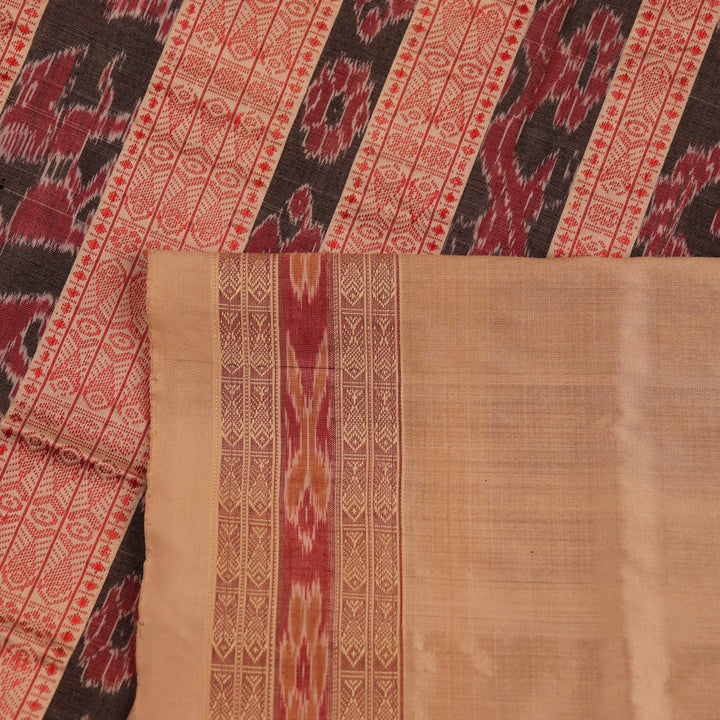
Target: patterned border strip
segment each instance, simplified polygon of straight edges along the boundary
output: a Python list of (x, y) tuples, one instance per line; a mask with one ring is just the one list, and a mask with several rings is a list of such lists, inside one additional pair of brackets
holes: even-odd
[[(147, 461), (148, 371), (147, 332), (143, 317), (145, 265), (144, 250), (151, 247), (202, 249), (221, 246), (231, 231), (197, 214), (198, 199), (216, 191), (215, 206), (224, 218), (229, 204), (236, 207), (247, 188), (250, 220), (257, 209), (339, 6), (339, 0), (307, 0), (290, 4), (275, 0), (185, 0), (75, 265), (28, 373), (5, 419), (0, 492), (18, 496), (0, 526), (0, 600), (3, 604), (2, 640), (7, 648), (0, 658), (0, 668), (10, 689), (3, 693), (3, 717), (41, 717), (89, 614), (130, 517), (121, 501), (128, 494), (135, 503), (143, 490), (132, 487), (133, 477), (143, 480)], [(96, 490), (83, 468), (102, 464), (113, 469), (117, 495)], [(66, 500), (56, 496), (51, 516), (39, 516), (44, 499), (52, 495), (60, 472), (71, 490)], [(30, 638), (23, 628), (35, 602), (42, 606), (44, 632)], [(83, 518), (71, 560), (62, 542), (80, 514)], [(238, 155), (235, 171), (224, 164), (228, 144)], [(43, 451), (30, 453), (26, 437), (43, 444)], [(246, 45), (248, 28), (255, 29), (261, 41)], [(248, 147), (257, 148), (267, 159), (244, 156)], [(51, 597), (42, 590), (51, 580), (60, 589)], [(194, 195), (196, 208), (185, 217), (184, 210)], [(225, 113), (228, 101), (235, 103), (235, 113)], [(269, 116), (252, 112), (270, 106)], [(82, 464), (65, 458), (85, 458)]]
[(379, 99), (323, 243), (323, 250), (354, 252), (439, 252), (518, 48), (529, 23), (534, 5), (532, 0), (477, 0), (471, 4), (445, 0), (421, 0), (416, 8)]
[(330, 651), (335, 645), (332, 635), (334, 610), (332, 585), (335, 492), (334, 481), (335, 429), (333, 393), (334, 385), (332, 324), (330, 320), (332, 284), (330, 274), (333, 267), (327, 254), (307, 254), (289, 253), (278, 257), (280, 296), (281, 396), (282, 458), (280, 558), (278, 573), (277, 631), (279, 659), (277, 717), (328, 720)]
[(644, 0), (575, 178), (547, 256), (593, 255), (623, 257), (630, 255), (643, 218), (711, 37), (720, 16), (720, 0), (692, 0), (682, 3), (671, 0)]
[(9, 95), (22, 67), (38, 26), (41, 17), (45, 10), (48, 0), (3, 0), (0, 4), (0, 111), (2, 111)]
[(219, 315), (221, 371), (221, 418), (222, 438), (218, 495), (217, 562), (212, 640), (209, 718), (221, 720), (238, 717), (260, 720), (273, 717), (274, 682), (277, 643), (275, 639), (280, 510), (278, 506), (281, 456), (280, 421), (280, 359), (277, 256), (237, 256), (222, 256), (219, 262)]
[(335, 644), (333, 675), (334, 719), (385, 718), (389, 720), (402, 718), (402, 633), (400, 487), (400, 388), (398, 294), (398, 258), (394, 256), (335, 256), (336, 270), (335, 310), (336, 366), (337, 477), (338, 499), (336, 511)]
[[(18, 527), (11, 543), (4, 539), (1, 548), (4, 556), (0, 574), (0, 718), (34, 720), (43, 716), (100, 592), (120, 541), (144, 492), (142, 482), (128, 471), (136, 456), (123, 468), (90, 460), (72, 448), (48, 446), (46, 440), (37, 434), (27, 432), (22, 436), (12, 438), (14, 463), (2, 477), (0, 492), (3, 502), (2, 527), (12, 512), (30, 507), (28, 481), (35, 481), (31, 520)], [(40, 563), (31, 555), (34, 549), (42, 549), (46, 557)], [(8, 446), (0, 442), (0, 454)]]

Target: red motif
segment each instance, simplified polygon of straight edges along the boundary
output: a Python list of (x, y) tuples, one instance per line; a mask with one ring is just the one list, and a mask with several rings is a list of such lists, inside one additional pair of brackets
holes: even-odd
[(364, 132), (369, 118), (370, 96), (374, 84), (370, 80), (370, 64), (353, 61), (342, 55), (338, 59), (322, 68), (308, 89), (304, 107), (301, 126), (305, 133), (304, 147), (308, 156), (317, 158), (324, 162), (333, 162), (352, 144), (353, 140)]
[[(574, 32), (566, 42), (559, 31), (572, 0), (544, 3), (538, 8), (530, 24), (523, 47), (529, 72), (523, 91), (506, 112), (498, 115), (491, 124), (480, 152), (489, 192), (489, 207), (478, 220), (475, 229), (474, 254), (524, 256), (531, 220), (535, 219), (540, 211), (546, 187), (556, 164), (557, 151), (545, 157), (538, 166), (529, 171), (520, 164), (516, 155), (521, 135), (528, 121), (546, 103), (557, 102), (553, 117), (553, 125), (572, 132), (586, 119), (591, 109), (604, 98), (615, 60), (623, 44), (619, 18), (607, 9), (597, 9), (587, 24)], [(582, 86), (578, 80), (594, 48), (596, 56), (587, 82)], [(506, 87), (506, 93), (512, 84), (511, 78)]]
[(73, 48), (51, 55), (26, 67), (18, 81), (20, 90), (17, 99), (4, 115), (2, 132), (0, 136), (0, 156), (15, 160), (21, 159), (28, 162), (36, 162), (58, 156), (76, 161), (88, 141), (100, 139), (111, 142), (124, 138), (131, 118), (130, 114), (114, 115), (110, 110), (114, 96), (112, 81), (113, 67), (117, 59), (106, 66), (99, 80), (100, 99), (95, 107), (79, 105), (64, 108), (63, 101), (80, 52), (79, 48)]
[(720, 14), (720, 0), (698, 0), (682, 5), (671, 0), (643, 0), (588, 145), (576, 174), (549, 251), (548, 256), (591, 255), (622, 257), (630, 255), (660, 172)]
[(164, 42), (168, 36), (176, 13), (171, 3), (166, 0), (106, 0), (106, 12), (110, 20), (125, 17), (139, 18), (156, 23), (158, 27), (156, 38), (159, 42)]
[[(706, 187), (720, 182), (720, 143), (707, 150), (690, 148), (678, 161), (670, 175), (661, 177), (656, 187), (639, 235), (639, 242), (645, 256), (669, 257), (686, 256), (691, 254), (684, 234), (679, 227), (682, 213), (688, 206)], [(720, 211), (717, 210), (709, 229), (716, 237), (720, 237)]]
[(280, 643), (280, 695), (282, 700), (281, 717), (290, 720), (318, 720), (328, 717), (324, 699), (327, 693), (328, 661), (332, 614), (332, 590), (331, 586), (332, 548), (333, 467), (332, 444), (333, 415), (331, 376), (332, 339), (329, 324), (331, 283), (330, 264), (326, 255), (280, 255), (279, 265), (282, 353), (287, 358), (282, 375), (282, 437), (286, 439), (283, 465), (281, 550), (278, 580), (278, 639)]
[(286, 713), (287, 720), (318, 720), (325, 697), (328, 666), (328, 643), (327, 632), (320, 631), (324, 619), (322, 613), (322, 596), (319, 583), (315, 581), (309, 587), (293, 583), (288, 609), (287, 628), (280, 644), (280, 693)]
[(324, 228), (313, 220), (313, 200), (312, 191), (309, 185), (303, 185), (294, 193), (281, 213), (270, 215), (261, 224), (256, 227), (245, 249), (247, 253), (268, 252), (315, 252), (322, 242)]
[(299, 446), (289, 459), (285, 482), (285, 510), (286, 520), (296, 527), (304, 549), (309, 552), (313, 548), (317, 524), (326, 518), (330, 486), (330, 469), (326, 450), (318, 444), (319, 423), (321, 419), (321, 410), (326, 403), (328, 366), (328, 346), (326, 335), (322, 341), (314, 362), (316, 368), (311, 386), (306, 394), (303, 387), (302, 374), (292, 345), (287, 345), (287, 373), (291, 406), (285, 408), (287, 413), (294, 412), (300, 435)]
[(0, 364), (11, 380), (16, 382), (24, 376), (27, 370), (30, 359), (30, 354), (23, 341), (32, 322), (38, 322), (37, 338), (41, 336), (45, 326), (45, 320), (52, 310), (53, 304), (52, 298), (45, 296), (22, 298), (10, 296), (0, 299), (0, 315), (3, 320), (0, 324), (0, 346), (3, 350), (3, 354), (0, 360)]
[[(114, 142), (123, 138), (127, 131), (131, 118), (130, 114), (116, 114), (110, 110), (114, 97), (112, 74), (115, 60), (105, 67), (99, 81), (100, 98), (95, 106), (81, 105), (66, 106), (66, 94), (74, 81), (72, 77), (80, 50), (72, 48), (27, 65), (18, 80), (19, 96), (5, 113), (0, 134), (0, 157), (45, 165), (54, 159), (65, 161), (67, 169), (59, 178), (44, 172), (40, 180), (29, 188), (19, 203), (7, 228), (8, 237), (35, 242), (43, 241), (61, 249), (74, 252), (80, 247), (87, 227), (89, 209), (100, 199), (110, 172), (110, 167), (102, 168), (84, 184), (80, 170), (81, 154), (87, 143), (94, 141)], [(47, 208), (53, 208), (52, 222), (47, 221)]]
[(102, 606), (94, 611), (85, 630), (83, 637), (84, 646), (79, 657), (79, 665), (83, 668), (82, 680), (86, 685), (102, 687), (105, 692), (114, 693), (134, 678), (136, 673), (135, 660), (136, 628), (140, 581), (137, 576), (128, 576), (120, 583), (111, 588)]
[(532, 14), (534, 3), (515, 0), (477, 0), (465, 4), (448, 0), (420, 0), (379, 98), (323, 241), (323, 250), (359, 253), (436, 253), (440, 250), (502, 88)]
[(362, 40), (370, 43), (384, 27), (390, 23), (395, 23), (411, 15), (415, 4), (415, 0), (354, 0), (354, 7), (357, 20), (357, 31)]

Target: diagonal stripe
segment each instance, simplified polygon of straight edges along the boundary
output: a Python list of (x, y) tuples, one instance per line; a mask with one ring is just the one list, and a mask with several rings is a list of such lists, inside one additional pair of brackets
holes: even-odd
[(639, 232), (632, 255), (657, 256), (717, 256), (719, 251), (720, 229), (720, 115), (720, 84), (716, 81), (720, 62), (720, 32), (716, 29), (694, 84), (684, 113), (674, 137)]
[(630, 254), (665, 159), (720, 14), (720, 0), (697, 0), (683, 4), (667, 0), (644, 0), (578, 170), (547, 256), (593, 255), (623, 257)]
[(0, 5), (0, 112), (2, 110), (22, 67), (48, 0), (1, 0)]
[(534, 3), (517, 0), (468, 1), (426, 0), (418, 4), (373, 114), (322, 246), (326, 250), (353, 252), (439, 252), (516, 53), (530, 19)]
[(343, 0), (341, 7), (290, 135), (245, 249), (246, 252), (314, 251), (318, 249), (336, 206), (364, 133), (413, 11), (414, 0), (406, 0), (389, 6), (380, 26), (365, 27), (363, 11), (373, 7), (359, 4), (354, 0)]
[[(0, 530), (0, 600), (3, 604), (0, 715), (9, 718), (41, 717), (84, 625), (140, 495), (147, 463), (148, 389), (148, 347), (144, 316), (145, 248), (152, 247), (217, 249), (243, 231), (227, 226), (240, 205), (255, 214), (339, 6), (339, 0), (301, 0), (291, 4), (276, 0), (189, 0), (184, 3), (90, 229), (30, 370), (6, 419), (0, 453), (4, 460), (0, 487), (3, 497), (13, 498)], [(33, 635), (26, 621), (42, 608), (43, 636)]]

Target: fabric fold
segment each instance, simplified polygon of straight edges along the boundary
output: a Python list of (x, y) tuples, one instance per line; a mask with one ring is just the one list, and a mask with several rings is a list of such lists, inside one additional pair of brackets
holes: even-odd
[(521, 259), (335, 255), (197, 255), (157, 252), (150, 256), (148, 311), (152, 335), (153, 439), (147, 501), (148, 552), (138, 643), (139, 683), (133, 718), (458, 718), (706, 718), (720, 702), (718, 570), (720, 499), (714, 476), (719, 457), (720, 365), (717, 361), (719, 283), (714, 261), (561, 260), (553, 263)]

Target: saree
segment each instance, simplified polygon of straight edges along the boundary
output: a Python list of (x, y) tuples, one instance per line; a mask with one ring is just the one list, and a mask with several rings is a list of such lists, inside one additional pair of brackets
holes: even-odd
[[(130, 524), (143, 495), (148, 460), (149, 350), (144, 312), (146, 250), (159, 247), (203, 251), (328, 251), (522, 255), (573, 254), (716, 254), (718, 191), (715, 157), (720, 131), (715, 75), (720, 39), (715, 31), (720, 5), (716, 0), (681, 3), (651, 0), (597, 4), (584, 0), (369, 3), (346, 1), (184, 0), (110, 175), (45, 333), (5, 419), (0, 444), (0, 491), (6, 502), (0, 534), (0, 643), (0, 715), (42, 718), (71, 656), (77, 661), (93, 640), (100, 639), (99, 667), (112, 653), (111, 613), (132, 626), (135, 610), (127, 584), (106, 586), (117, 555), (139, 559), (138, 523)], [(121, 14), (160, 10), (162, 3), (107, 2)], [(108, 671), (131, 679), (130, 666), (107, 662)], [(29, 330), (22, 340), (29, 359), (36, 347)], [(130, 526), (135, 548), (118, 552)]]
[(158, 252), (149, 256), (148, 309), (152, 348), (152, 454), (146, 502), (147, 556), (138, 643), (139, 685), (132, 718), (252, 718), (707, 718), (720, 702), (718, 492), (720, 365), (717, 360), (719, 283), (715, 261), (530, 260), (396, 256), (220, 255)]

